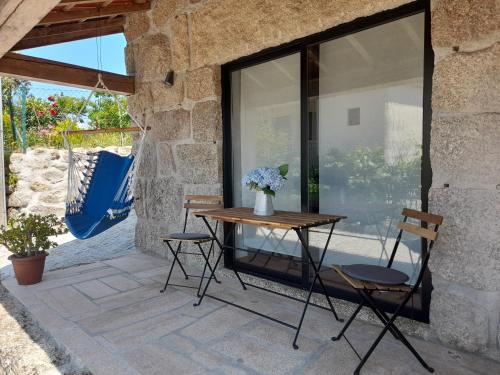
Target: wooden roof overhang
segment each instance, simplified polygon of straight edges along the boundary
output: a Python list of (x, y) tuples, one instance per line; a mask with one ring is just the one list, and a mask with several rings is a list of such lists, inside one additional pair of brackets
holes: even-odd
[(100, 72), (104, 81), (111, 91), (122, 94), (131, 94), (135, 93), (134, 84), (134, 77), (103, 72), (79, 66), (60, 63), (56, 61), (35, 58), (11, 52), (32, 48), (96, 37), (124, 32), (125, 19), (128, 14), (147, 11), (151, 8), (151, 0), (61, 0), (57, 6), (41, 19), (37, 25), (20, 40), (15, 45), (10, 52), (0, 59), (0, 74), (35, 80), (46, 81), (73, 86), (92, 88), (97, 81), (97, 77)]

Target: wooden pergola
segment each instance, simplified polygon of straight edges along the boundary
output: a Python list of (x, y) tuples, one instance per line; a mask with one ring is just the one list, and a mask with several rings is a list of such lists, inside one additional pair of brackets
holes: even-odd
[(70, 64), (23, 55), (14, 51), (79, 40), (88, 38), (120, 33), (124, 32), (125, 16), (132, 13), (148, 11), (151, 6), (151, 0), (61, 0), (50, 12), (41, 18), (37, 25), (20, 40), (0, 60), (0, 74), (25, 79), (56, 83), (84, 88), (93, 88), (97, 81), (99, 73), (111, 92), (128, 95), (135, 93), (134, 82), (134, 77), (106, 72)]

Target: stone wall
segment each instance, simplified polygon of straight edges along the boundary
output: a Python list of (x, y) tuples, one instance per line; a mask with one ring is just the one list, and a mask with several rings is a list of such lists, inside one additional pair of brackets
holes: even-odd
[[(129, 99), (130, 110), (152, 128), (147, 140), (138, 186), (136, 242), (141, 249), (165, 255), (165, 250), (158, 238), (160, 233), (179, 228), (182, 215), (181, 205), (183, 193), (221, 193), (222, 172), (220, 96), (220, 64), (314, 33), (409, 2), (404, 0), (303, 0), (263, 1), (217, 0), (155, 0), (150, 12), (128, 16), (126, 28), (126, 60), (128, 73), (136, 75), (137, 93)], [(432, 153), (433, 185), (430, 194), (430, 209), (446, 216), (441, 238), (432, 259), (434, 283), (431, 311), (431, 331), (417, 328), (427, 336), (464, 349), (498, 356), (500, 296), (500, 230), (498, 216), (500, 209), (500, 129), (498, 125), (499, 107), (499, 20), (496, 0), (434, 0), (432, 4), (432, 34), (436, 59), (433, 93)], [(169, 68), (176, 72), (174, 87), (167, 88), (163, 82)]]
[[(64, 217), (67, 188), (67, 177), (68, 161), (67, 152), (64, 150), (41, 148), (28, 149), (26, 153), (11, 153), (9, 167), (10, 173), (14, 175), (17, 182), (14, 186), (9, 187), (7, 204), (8, 208), (8, 216), (11, 217), (21, 212), (39, 214), (43, 215), (54, 214), (60, 217)], [(110, 147), (106, 149), (124, 156), (130, 154), (130, 147)]]
[(446, 219), (430, 263), (434, 288), (431, 306), (431, 326), (441, 340), (469, 351), (483, 352), (499, 360), (498, 350), (500, 342), (500, 127), (500, 2), (493, 0), (457, 1), (442, 0), (433, 2), (432, 15), (432, 41), (435, 57), (432, 104), (433, 112), (431, 142), (431, 158), (433, 173), (433, 181), (429, 198), (430, 210), (441, 214)]

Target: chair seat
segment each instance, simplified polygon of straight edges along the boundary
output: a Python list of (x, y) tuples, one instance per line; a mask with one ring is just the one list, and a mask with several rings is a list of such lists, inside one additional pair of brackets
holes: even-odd
[(212, 238), (209, 234), (201, 233), (172, 233), (168, 234), (164, 237), (161, 238), (164, 240), (169, 240), (188, 241), (208, 241), (212, 239)]
[(409, 276), (403, 272), (393, 269), (375, 265), (355, 264), (353, 265), (345, 265), (341, 266), (342, 272), (351, 277), (359, 280), (377, 284), (392, 285), (399, 285), (403, 284), (409, 280)]

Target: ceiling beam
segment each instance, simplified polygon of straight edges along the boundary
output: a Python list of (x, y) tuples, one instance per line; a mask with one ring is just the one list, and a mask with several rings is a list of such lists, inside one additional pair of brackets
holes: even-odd
[(359, 41), (354, 35), (349, 35), (345, 37), (346, 39), (349, 43), (357, 52), (367, 64), (371, 66), (374, 62), (372, 57), (368, 51)]
[[(10, 52), (0, 59), (0, 74), (23, 79), (66, 85), (87, 89), (93, 89), (98, 80), (98, 75), (101, 74), (102, 79), (111, 92), (126, 95), (134, 94), (135, 90), (134, 77), (107, 72), (97, 70), (75, 65), (67, 64), (55, 61), (28, 56)], [(96, 91), (105, 91), (102, 89), (96, 89)]]
[(59, 3), (59, 0), (0, 0), (0, 57), (9, 50), (47, 14)]
[(79, 20), (86, 19), (99, 18), (113, 16), (150, 10), (151, 6), (149, 0), (147, 3), (139, 4), (111, 4), (104, 8), (92, 8), (84, 9), (74, 8), (66, 12), (62, 10), (53, 10), (39, 22), (39, 25), (47, 25), (59, 23), (79, 21)]
[(74, 7), (75, 5), (90, 4), (101, 3), (106, 1), (108, 0), (61, 0), (59, 4), (59, 6), (65, 6), (65, 10), (66, 8), (67, 7)]
[(49, 45), (54, 44), (74, 41), (99, 36), (109, 35), (123, 32), (124, 29), (125, 17), (117, 17), (110, 20), (92, 20), (87, 22), (58, 25), (59, 24), (45, 27), (37, 27), (31, 31), (12, 48), (13, 51)]
[[(61, 6), (72, 6), (85, 4), (104, 3), (110, 3), (114, 0), (61, 0), (59, 4)], [(130, 2), (137, 4), (143, 4), (149, 1), (150, 0), (133, 0)]]

